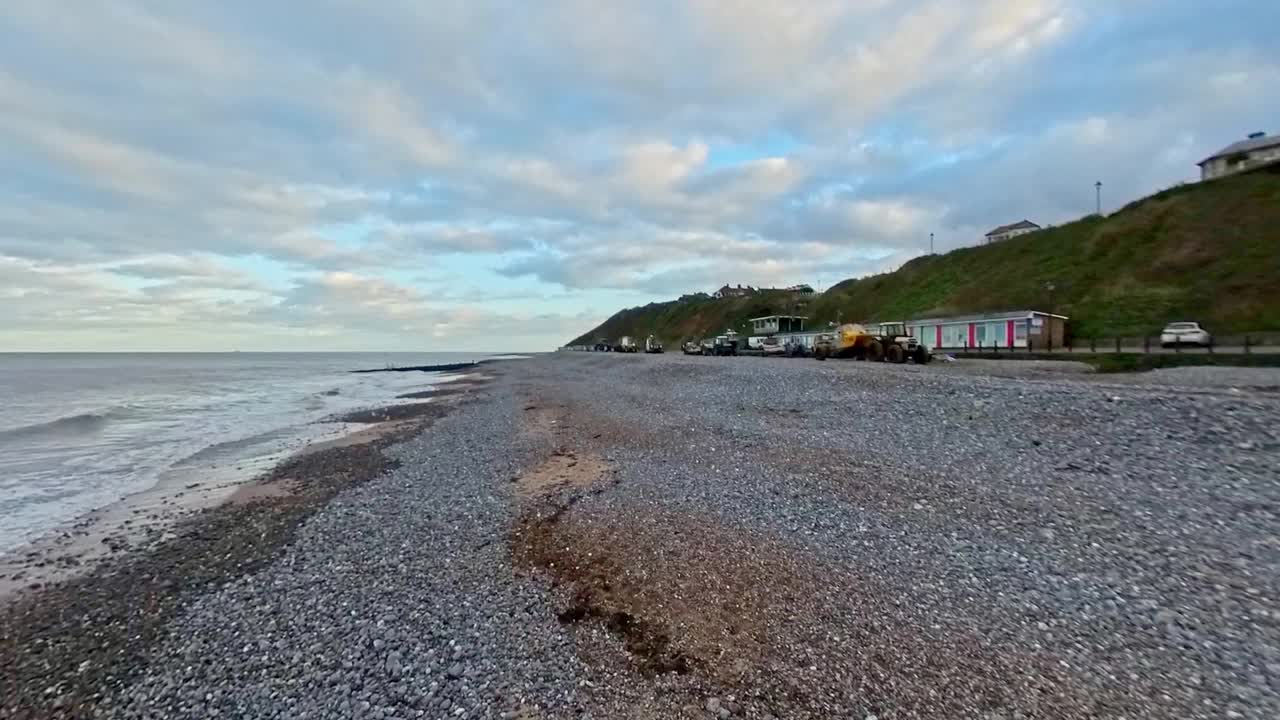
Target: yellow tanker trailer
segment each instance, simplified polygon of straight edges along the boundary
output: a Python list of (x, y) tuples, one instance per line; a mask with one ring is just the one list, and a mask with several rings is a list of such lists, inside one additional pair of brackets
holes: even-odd
[(881, 323), (876, 334), (859, 324), (851, 323), (837, 327), (833, 334), (820, 337), (814, 348), (814, 354), (819, 360), (831, 357), (900, 363), (912, 360), (918, 364), (925, 364), (931, 360), (929, 350), (916, 339), (908, 334), (903, 323)]

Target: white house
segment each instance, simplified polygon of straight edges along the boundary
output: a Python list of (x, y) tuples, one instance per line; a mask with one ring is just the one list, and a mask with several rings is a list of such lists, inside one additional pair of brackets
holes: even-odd
[(1280, 136), (1269, 136), (1264, 132), (1257, 132), (1249, 135), (1247, 139), (1231, 144), (1197, 164), (1201, 169), (1201, 177), (1202, 181), (1235, 174), (1280, 161)]
[(1039, 225), (1024, 219), (1016, 223), (1000, 226), (992, 230), (985, 235), (985, 239), (987, 243), (997, 242), (1005, 240), (1041, 229)]
[(782, 333), (793, 333), (802, 332), (804, 323), (808, 318), (801, 316), (769, 316), (750, 319), (753, 333), (759, 335), (772, 335)]

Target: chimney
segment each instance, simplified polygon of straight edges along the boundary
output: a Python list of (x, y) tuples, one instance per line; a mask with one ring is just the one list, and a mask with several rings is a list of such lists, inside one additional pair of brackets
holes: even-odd
[(1248, 135), (1248, 139), (1257, 139), (1261, 138), (1266, 137), (1266, 133), (1259, 131), (1260, 132), (1255, 132)]

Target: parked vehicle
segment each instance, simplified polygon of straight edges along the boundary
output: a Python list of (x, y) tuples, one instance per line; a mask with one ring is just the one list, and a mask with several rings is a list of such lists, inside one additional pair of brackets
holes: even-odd
[(786, 349), (780, 341), (775, 337), (764, 337), (760, 347), (765, 356), (781, 356), (786, 354)]
[(1174, 322), (1169, 324), (1161, 332), (1161, 345), (1166, 348), (1188, 344), (1204, 347), (1212, 346), (1212, 336), (1196, 322)]
[(902, 363), (910, 359), (919, 364), (929, 363), (931, 356), (929, 351), (915, 338), (907, 334), (904, 323), (881, 323), (876, 334), (857, 324), (846, 324), (839, 327), (830, 341), (815, 343), (815, 356), (824, 359), (828, 356), (880, 362)]
[(738, 342), (736, 338), (728, 335), (723, 335), (715, 337), (712, 347), (712, 354), (718, 356), (733, 356), (738, 354)]
[(703, 339), (700, 343), (701, 354), (706, 356), (715, 355), (715, 339)]
[(918, 339), (908, 333), (905, 323), (881, 323), (879, 327), (880, 335), (875, 338), (882, 344), (884, 351), (884, 359), (889, 362), (901, 363), (911, 360), (918, 364), (927, 364), (931, 359), (931, 355), (927, 347), (920, 343)]
[(835, 345), (835, 336), (831, 334), (819, 334), (815, 338), (812, 350), (812, 356), (819, 360), (825, 360), (830, 357), (834, 357)]
[(695, 341), (688, 341), (682, 344), (682, 350), (685, 355), (699, 355), (703, 354), (701, 342)]
[(624, 336), (620, 338), (616, 350), (617, 352), (628, 353), (634, 353), (638, 351), (638, 347), (634, 339), (630, 336)]
[(664, 348), (661, 342), (654, 336), (650, 335), (645, 342), (645, 352), (649, 354), (660, 354), (664, 352)]
[(807, 357), (810, 353), (810, 349), (801, 341), (793, 339), (784, 345), (786, 355), (789, 357)]

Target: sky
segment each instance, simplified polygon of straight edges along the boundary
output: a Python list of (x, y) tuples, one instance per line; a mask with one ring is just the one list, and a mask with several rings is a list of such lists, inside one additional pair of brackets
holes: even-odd
[(1104, 211), (1199, 175), (1194, 163), (1253, 131), (1280, 132), (1280, 3), (1251, 0), (774, 0), (307, 1), (303, 2), (106, 0), (94, 3), (5, 0), (0, 24), (0, 351), (549, 350), (584, 332), (617, 310), (729, 284), (828, 286), (845, 278), (887, 271), (922, 253), (976, 244), (991, 227), (1027, 218), (1044, 225), (1092, 213), (1099, 180)]

